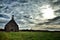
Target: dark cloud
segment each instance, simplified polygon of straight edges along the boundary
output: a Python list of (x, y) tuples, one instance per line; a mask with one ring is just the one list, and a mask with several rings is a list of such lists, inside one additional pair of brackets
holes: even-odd
[(54, 11), (60, 13), (60, 8), (59, 10), (56, 10)]
[(55, 15), (60, 16), (60, 9), (54, 11), (55, 13)]
[(1, 3), (5, 3), (10, 4), (13, 2), (15, 2), (26, 3), (29, 1), (27, 0), (0, 0)]
[(18, 2), (23, 3), (27, 3), (29, 1), (27, 0), (21, 0)]
[(60, 0), (55, 1), (57, 2), (53, 2), (54, 5), (60, 5)]
[(9, 19), (10, 18), (6, 15), (4, 15), (0, 14), (0, 17)]
[(39, 25), (40, 25), (47, 24), (45, 25), (53, 24), (51, 25), (55, 24), (53, 25), (59, 25), (60, 23), (60, 16), (57, 17), (52, 19), (48, 19), (48, 22), (40, 23), (36, 24)]
[(53, 24), (57, 25), (58, 24), (59, 26), (60, 22), (60, 16), (57, 17), (53, 19), (49, 19), (49, 22), (45, 22), (44, 24)]
[(55, 21), (59, 19), (60, 19), (60, 16), (57, 17), (50, 20), (51, 21)]
[(49, 24), (60, 24), (60, 16), (59, 16), (55, 18), (50, 20), (52, 22)]

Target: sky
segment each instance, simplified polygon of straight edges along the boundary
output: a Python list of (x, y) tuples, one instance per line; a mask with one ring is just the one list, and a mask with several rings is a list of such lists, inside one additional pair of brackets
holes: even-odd
[(4, 28), (4, 27), (11, 19), (12, 15), (14, 15), (14, 18), (16, 22), (19, 26), (19, 28), (29, 28), (35, 26), (33, 25), (45, 24), (49, 23), (47, 24), (60, 24), (59, 20), (60, 22), (60, 0), (0, 0), (0, 28)]

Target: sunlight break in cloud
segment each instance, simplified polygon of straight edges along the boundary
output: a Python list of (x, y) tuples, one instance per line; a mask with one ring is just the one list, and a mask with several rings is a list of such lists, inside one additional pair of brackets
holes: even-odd
[(57, 16), (55, 15), (54, 14), (54, 10), (49, 6), (51, 5), (43, 5), (41, 8), (41, 12), (43, 13), (42, 17), (43, 15), (44, 20), (47, 19), (52, 19)]

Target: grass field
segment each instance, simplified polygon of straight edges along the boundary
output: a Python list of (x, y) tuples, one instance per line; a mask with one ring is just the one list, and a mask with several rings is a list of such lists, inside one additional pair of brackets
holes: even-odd
[(0, 40), (60, 40), (60, 32), (0, 32)]

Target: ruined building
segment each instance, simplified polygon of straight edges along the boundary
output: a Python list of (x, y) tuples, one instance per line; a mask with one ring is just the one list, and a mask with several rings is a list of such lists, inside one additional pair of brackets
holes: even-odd
[(19, 31), (19, 28), (17, 24), (14, 19), (14, 15), (12, 15), (12, 19), (5, 25), (5, 31), (10, 32), (15, 32)]

